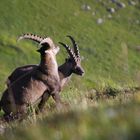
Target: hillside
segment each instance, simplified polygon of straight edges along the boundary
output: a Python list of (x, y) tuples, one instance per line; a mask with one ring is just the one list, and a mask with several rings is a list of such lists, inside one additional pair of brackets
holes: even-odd
[[(53, 112), (52, 109), (54, 105), (53, 101), (50, 101), (48, 105), (50, 109), (48, 114), (40, 117), (41, 121), (32, 128), (38, 133), (37, 136), (42, 135), (38, 128), (42, 128), (51, 133), (57, 133), (57, 130), (51, 126), (51, 130), (49, 130), (49, 126), (44, 126), (42, 122), (46, 124), (53, 125), (53, 119), (58, 125), (59, 129), (63, 129), (63, 134), (55, 134), (58, 135), (64, 135), (63, 139), (71, 139), (65, 131), (65, 128), (68, 124), (70, 132), (75, 134), (74, 140), (77, 135), (82, 138), (83, 134), (87, 140), (87, 129), (89, 129), (89, 134), (92, 134), (92, 129), (99, 129), (94, 132), (95, 139), (107, 138), (112, 127), (114, 128), (113, 130), (120, 134), (119, 128), (121, 129), (123, 134), (128, 134), (133, 126), (134, 125), (133, 131), (140, 130), (139, 125), (135, 125), (139, 120), (135, 115), (139, 114), (138, 110), (140, 98), (138, 92), (134, 98), (131, 92), (129, 96), (125, 97), (120, 92), (120, 90), (129, 89), (132, 93), (131, 88), (139, 87), (140, 83), (140, 10), (140, 4), (139, 0), (121, 0), (119, 1), (121, 5), (112, 0), (86, 0), (86, 2), (83, 0), (57, 0), (53, 1), (47, 0), (36, 0), (32, 1), (26, 0), (1, 0), (0, 5), (0, 75), (0, 93), (5, 89), (5, 82), (7, 77), (16, 67), (28, 64), (37, 64), (39, 61), (39, 54), (36, 52), (37, 44), (25, 40), (18, 43), (16, 41), (18, 36), (24, 33), (31, 33), (43, 36), (51, 36), (57, 45), (59, 41), (71, 44), (66, 35), (72, 35), (78, 43), (83, 60), (82, 61), (82, 65), (85, 70), (85, 75), (81, 77), (73, 74), (72, 78), (67, 86), (62, 92), (62, 99), (70, 105), (67, 110), (61, 113)], [(102, 99), (96, 100), (96, 98), (89, 100), (88, 96), (95, 96), (96, 91), (103, 93), (104, 92), (108, 93), (108, 89), (110, 93), (115, 93), (119, 94), (116, 98)], [(61, 46), (61, 51), (57, 57), (58, 63), (62, 64), (67, 56), (66, 52)], [(106, 110), (109, 108), (118, 114), (117, 117), (110, 122), (107, 115)], [(17, 136), (25, 133), (28, 139), (33, 139), (32, 135), (28, 137), (28, 129), (22, 130), (16, 128), (15, 132)], [(77, 132), (73, 132), (73, 127), (75, 126), (75, 122), (78, 124)], [(69, 118), (65, 126), (63, 122), (65, 115)], [(130, 124), (122, 120), (126, 117), (128, 122), (129, 122), (130, 118), (136, 123), (130, 122)], [(116, 120), (121, 124), (117, 129), (112, 126), (117, 124)], [(103, 115), (106, 119), (100, 121), (97, 119)], [(102, 134), (101, 127), (104, 131), (107, 124), (108, 126), (106, 132)], [(59, 120), (55, 120), (53, 113), (58, 115)], [(101, 133), (101, 136), (97, 136), (96, 131)], [(90, 120), (93, 116), (92, 114), (94, 114), (93, 122)], [(49, 138), (56, 139), (58, 138), (53, 138), (49, 134)], [(130, 113), (134, 108), (134, 114)], [(83, 118), (79, 116), (81, 112)], [(112, 133), (117, 138), (121, 138)], [(81, 108), (76, 106), (80, 104)], [(90, 135), (88, 139), (92, 139)], [(125, 109), (124, 104), (126, 105), (126, 111)], [(126, 115), (127, 113), (131, 115), (126, 116)], [(69, 124), (71, 120), (72, 125)], [(123, 110), (119, 110), (120, 107)], [(133, 104), (131, 109), (131, 104)], [(83, 110), (84, 107), (85, 113)]]

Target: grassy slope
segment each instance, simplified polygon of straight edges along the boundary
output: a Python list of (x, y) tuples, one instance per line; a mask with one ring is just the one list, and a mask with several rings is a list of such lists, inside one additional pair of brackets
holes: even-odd
[[(1, 43), (0, 47), (1, 51), (0, 59), (2, 66), (0, 77), (0, 81), (4, 82), (3, 81), (8, 74), (17, 66), (22, 65), (28, 63), (38, 63), (38, 58), (34, 51), (33, 47), (28, 48), (29, 52), (24, 49), (22, 43), (16, 44), (16, 39), (18, 35), (29, 32), (34, 33), (41, 35), (47, 35), (52, 36), (55, 42), (62, 41), (66, 41), (65, 35), (69, 34), (73, 35), (77, 41), (79, 45), (81, 52), (85, 59), (84, 58), (83, 64), (86, 72), (86, 76), (79, 80), (83, 80), (86, 86), (92, 87), (98, 83), (98, 79), (108, 79), (125, 84), (127, 84), (129, 79), (135, 78), (135, 74), (139, 71), (140, 66), (139, 55), (134, 49), (134, 47), (139, 45), (139, 25), (135, 24), (135, 22), (139, 16), (139, 9), (135, 7), (131, 6), (127, 6), (127, 8), (121, 10), (114, 14), (112, 19), (107, 19), (108, 11), (107, 13), (106, 8), (97, 2), (93, 2), (89, 0), (87, 3), (91, 5), (92, 10), (87, 12), (80, 9), (84, 2), (79, 0), (78, 2), (74, 0), (69, 2), (62, 1), (48, 1), (48, 2), (37, 0), (34, 3), (30, 1), (12, 1), (9, 0), (5, 1), (1, 1), (0, 8), (0, 29), (1, 33), (0, 37)], [(101, 25), (96, 25), (96, 19), (101, 17), (105, 17), (105, 23)], [(17, 50), (10, 46), (17, 46), (25, 52), (24, 55)], [(96, 10), (98, 15), (94, 16), (93, 17), (92, 13)], [(59, 58), (64, 58), (64, 53), (59, 56)], [(16, 57), (20, 57), (22, 58), (17, 60)], [(113, 4), (107, 4), (110, 6)], [(20, 60), (23, 58), (25, 58), (24, 60)], [(9, 63), (12, 65), (9, 67)], [(26, 10), (21, 10), (24, 8)]]
[[(39, 57), (35, 50), (35, 44), (25, 41), (23, 41), (18, 44), (15, 42), (18, 35), (29, 32), (45, 36), (43, 35), (51, 36), (55, 42), (62, 41), (70, 43), (65, 36), (69, 34), (75, 37), (80, 47), (81, 55), (85, 58), (82, 64), (85, 69), (86, 73), (84, 77), (73, 76), (73, 78), (70, 82), (69, 86), (64, 90), (62, 96), (63, 100), (72, 104), (76, 105), (80, 102), (85, 102), (90, 105), (90, 103), (85, 98), (85, 94), (88, 94), (93, 91), (91, 89), (95, 88), (99, 90), (104, 90), (104, 87), (109, 86), (117, 88), (128, 86), (139, 85), (139, 73), (140, 67), (139, 52), (136, 51), (136, 46), (139, 46), (140, 42), (139, 38), (140, 34), (140, 25), (135, 22), (140, 18), (139, 5), (135, 6), (129, 6), (126, 0), (124, 0), (127, 6), (126, 8), (120, 10), (116, 13), (114, 13), (112, 19), (107, 19), (108, 13), (105, 7), (115, 6), (113, 4), (108, 2), (108, 0), (104, 0), (107, 6), (103, 6), (100, 2), (89, 0), (85, 1), (91, 6), (91, 11), (85, 11), (81, 10), (81, 6), (85, 3), (83, 0), (73, 0), (69, 1), (63, 0), (48, 1), (40, 0), (35, 0), (34, 2), (27, 0), (11, 0), (1, 0), (0, 5), (0, 64), (1, 62), (0, 71), (0, 91), (4, 90), (4, 82), (9, 73), (16, 67), (19, 66), (32, 63), (38, 63)], [(63, 48), (58, 57), (59, 64), (63, 63), (66, 54)], [(92, 128), (86, 123), (94, 111), (87, 110), (87, 114), (89, 117), (83, 126), (83, 129)], [(103, 24), (97, 26), (96, 19), (104, 17), (105, 21)], [(105, 128), (104, 122), (97, 121), (98, 116), (94, 120), (98, 125), (102, 124)], [(132, 112), (130, 107), (128, 104), (128, 112)], [(109, 131), (113, 124), (109, 122), (110, 129), (107, 130)], [(102, 114), (103, 113), (97, 112), (101, 118)], [(95, 17), (91, 14), (96, 11)], [(105, 108), (103, 108), (102, 110), (104, 115)], [(135, 109), (139, 105), (136, 103)], [(60, 120), (60, 127), (64, 126), (62, 125)], [(57, 130), (52, 128), (52, 132)], [(98, 128), (95, 124), (94, 129)], [(110, 106), (115, 110), (114, 106)], [(137, 119), (134, 115), (134, 120)], [(99, 107), (100, 110), (102, 107)], [(126, 131), (127, 134), (129, 131)]]

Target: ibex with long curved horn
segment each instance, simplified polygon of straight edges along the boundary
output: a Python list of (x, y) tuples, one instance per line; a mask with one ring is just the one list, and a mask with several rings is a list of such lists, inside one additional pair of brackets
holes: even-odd
[[(71, 40), (73, 45), (74, 51), (72, 51), (72, 50), (69, 46), (64, 44), (65, 43), (58, 42), (61, 44), (65, 47), (69, 55), (68, 59), (67, 57), (65, 63), (59, 66), (58, 69), (59, 75), (60, 77), (61, 87), (63, 87), (67, 80), (68, 80), (72, 73), (74, 73), (78, 75), (83, 75), (84, 73), (84, 71), (81, 65), (81, 60), (79, 51), (78, 46), (74, 39), (72, 39), (74, 38), (70, 36), (66, 36), (69, 37)], [(30, 71), (31, 70), (36, 67), (38, 67), (38, 65), (27, 65), (25, 66), (24, 66), (16, 68), (8, 78), (7, 81), (7, 86), (8, 86), (23, 75)], [(24, 35), (20, 37), (19, 36), (19, 40), (24, 39), (28, 39), (38, 42), (36, 43), (40, 43), (44, 38), (34, 35), (30, 34), (26, 34)]]
[(73, 38), (74, 37), (68, 36), (66, 36), (70, 38), (73, 44), (74, 50), (73, 52), (72, 49), (67, 45), (61, 42), (58, 42), (65, 47), (70, 57), (66, 59), (66, 62), (60, 66), (59, 67), (58, 69), (61, 83), (61, 87), (65, 86), (64, 85), (67, 81), (73, 72), (74, 73), (78, 75), (82, 75), (81, 76), (84, 74), (84, 70), (81, 65), (81, 61), (80, 54), (77, 43), (75, 41)]
[(14, 114), (25, 114), (27, 111), (28, 106), (29, 106), (35, 103), (38, 99), (42, 97), (41, 101), (39, 105), (42, 106), (42, 103), (51, 95), (52, 95), (57, 103), (61, 102), (60, 101), (59, 93), (61, 88), (60, 87), (60, 79), (58, 73), (58, 67), (55, 56), (58, 52), (59, 51), (59, 47), (54, 45), (53, 41), (49, 38), (44, 39), (40, 41), (39, 42), (42, 47), (37, 51), (41, 54), (41, 59), (40, 63), (37, 67), (33, 67), (32, 70), (31, 70), (27, 72), (9, 85), (9, 86), (4, 92), (1, 101), (1, 107), (5, 113), (6, 115), (10, 115), (11, 111)]
[[(65, 63), (58, 67), (58, 71), (60, 78), (60, 83), (62, 89), (65, 84), (70, 78), (73, 72), (74, 73), (78, 75), (83, 75), (84, 73), (84, 71), (82, 67), (81, 66), (81, 60), (79, 51), (78, 46), (72, 36), (66, 36), (69, 37), (72, 42), (74, 49), (74, 51), (72, 51), (72, 50), (69, 46), (64, 44), (65, 43), (59, 43), (61, 44), (65, 47), (69, 55), (70, 56), (66, 59)], [(7, 86), (9, 86), (15, 81), (22, 76), (29, 72), (33, 69), (38, 67), (38, 65), (27, 65), (25, 66), (24, 66), (16, 68), (8, 78), (7, 82)], [(36, 36), (36, 35), (29, 34), (25, 34), (19, 38), (20, 40), (23, 39), (28, 39), (33, 40), (39, 43), (44, 39), (44, 38)], [(48, 99), (50, 95), (43, 95), (47, 97), (48, 98), (42, 98), (42, 100), (39, 105), (39, 109), (42, 109), (45, 103), (45, 99), (46, 100)]]

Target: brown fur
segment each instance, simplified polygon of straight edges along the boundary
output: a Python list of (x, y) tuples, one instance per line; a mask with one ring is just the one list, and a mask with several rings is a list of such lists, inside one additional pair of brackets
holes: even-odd
[[(65, 63), (59, 66), (58, 69), (60, 80), (61, 87), (63, 87), (70, 77), (72, 73), (74, 73), (78, 75), (82, 75), (84, 72), (84, 71), (81, 65), (81, 61), (79, 52), (78, 47), (74, 48), (74, 53), (70, 49), (70, 48), (68, 49), (72, 52), (72, 56), (75, 53), (77, 56), (78, 54), (78, 59), (74, 60), (73, 61), (73, 57), (72, 58), (70, 54), (70, 57), (66, 59)], [(27, 65), (25, 66), (19, 67), (13, 71), (11, 75), (8, 77), (7, 82), (7, 86), (8, 86), (16, 80), (21, 76), (32, 70), (33, 68), (37, 68), (39, 66), (37, 65)], [(73, 45), (73, 46), (77, 45), (73, 38), (70, 36), (69, 36), (72, 41)]]
[(47, 93), (47, 94), (52, 95), (55, 97), (59, 96), (60, 88), (60, 84), (59, 86), (60, 81), (58, 73), (58, 68), (56, 60), (54, 51), (56, 51), (53, 47), (52, 49), (42, 50), (40, 48), (41, 52), (41, 61), (38, 67), (35, 67), (31, 70), (26, 73), (16, 80), (11, 84), (9, 86), (4, 92), (1, 101), (1, 106), (5, 113), (5, 114), (9, 115), (11, 112), (15, 114), (18, 113), (25, 113), (27, 112), (27, 108), (35, 102), (42, 96)]
[[(72, 73), (74, 73), (78, 75), (82, 75), (84, 72), (83, 68), (81, 66), (81, 60), (79, 59), (73, 60), (73, 56), (72, 58), (70, 54), (70, 57), (66, 59), (65, 63), (58, 67), (59, 76), (60, 78), (60, 82), (61, 88), (63, 87), (70, 78)], [(8, 78), (7, 86), (9, 86), (21, 77), (25, 75), (26, 75), (26, 73), (30, 72), (34, 69), (38, 69), (39, 67), (39, 65), (25, 65), (27, 66), (23, 66), (18, 68), (13, 71), (13, 72)], [(39, 105), (39, 108), (43, 108), (44, 105), (46, 100), (50, 97), (50, 94), (44, 94), (41, 96), (39, 96), (43, 98), (42, 99)], [(53, 96), (56, 101), (57, 102), (61, 101), (60, 100), (59, 94), (57, 94), (58, 97)], [(78, 48), (74, 49), (77, 51), (78, 51), (78, 58), (80, 57)], [(53, 82), (49, 81), (50, 85), (49, 85), (51, 88), (51, 83)], [(46, 58), (49, 59), (49, 58), (50, 57)]]

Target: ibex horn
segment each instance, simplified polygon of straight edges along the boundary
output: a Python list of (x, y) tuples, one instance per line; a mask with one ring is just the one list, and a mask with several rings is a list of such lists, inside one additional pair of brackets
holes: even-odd
[(76, 57), (71, 48), (67, 45), (61, 42), (58, 43), (65, 47), (71, 58), (72, 57), (75, 61), (76, 59)]
[(77, 57), (80, 58), (80, 54), (77, 43), (75, 41), (73, 37), (69, 35), (66, 36), (69, 37), (72, 42), (74, 48), (74, 52)]
[(25, 35), (21, 35), (18, 39), (17, 41), (19, 41), (23, 39), (28, 39), (38, 42), (36, 43), (40, 43), (44, 38), (41, 37), (36, 35), (30, 34), (23, 34)]

